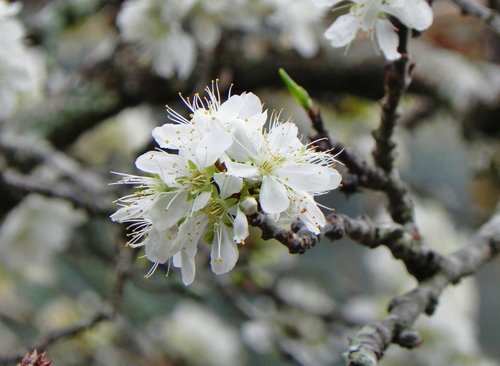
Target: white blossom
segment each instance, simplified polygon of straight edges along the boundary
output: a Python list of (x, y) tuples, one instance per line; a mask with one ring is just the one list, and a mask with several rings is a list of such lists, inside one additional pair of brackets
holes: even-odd
[(8, 3), (4, 0), (0, 0), (0, 118), (4, 118), (9, 116), (14, 112), (20, 101), (25, 97), (31, 97), (40, 92), (42, 82), (44, 73), (40, 56), (25, 46), (24, 41), (24, 27), (16, 17), (21, 8), (21, 3)]
[[(424, 0), (352, 0), (348, 13), (343, 15), (339, 16), (325, 32), (325, 37), (329, 40), (333, 47), (341, 47), (346, 46), (352, 42), (360, 29), (374, 35), (378, 46), (388, 60), (393, 60), (401, 57), (397, 50), (399, 38), (394, 27), (387, 17), (392, 16), (398, 19), (401, 23), (410, 28), (420, 31), (427, 29), (432, 23), (433, 16), (431, 6)], [(318, 5), (323, 6), (334, 6), (339, 4), (341, 0), (315, 0)]]
[(54, 268), (52, 264), (54, 256), (66, 247), (73, 229), (83, 222), (85, 218), (81, 212), (75, 210), (65, 201), (58, 199), (50, 199), (33, 194), (27, 197), (9, 213), (0, 227), (0, 264), (15, 272), (19, 272), (22, 276), (42, 284), (48, 284), (55, 280)]
[(237, 330), (213, 312), (196, 303), (184, 301), (176, 305), (171, 315), (158, 324), (155, 336), (160, 340), (169, 353), (181, 358), (186, 364), (204, 366), (229, 366), (245, 364), (245, 354)]
[(285, 45), (289, 44), (299, 52), (303, 57), (312, 57), (318, 52), (319, 46), (316, 29), (321, 20), (324, 11), (318, 7), (314, 7), (313, 0), (270, 0), (270, 5), (274, 8), (272, 13), (269, 17), (269, 23), (279, 29), (282, 41)]
[(323, 214), (314, 200), (314, 196), (338, 187), (341, 177), (334, 167), (335, 159), (331, 152), (317, 152), (299, 141), (297, 127), (291, 122), (281, 123), (275, 115), (268, 130), (263, 129), (268, 114), (258, 97), (251, 93), (229, 96), (226, 101), (221, 101), (218, 85), (214, 82), (204, 98), (197, 94), (193, 99), (184, 99), (191, 113), (187, 119), (169, 107), (169, 118), (173, 122), (154, 129), (152, 134), (159, 146), (172, 152), (162, 150), (150, 151), (137, 158), (135, 167), (151, 176), (137, 176), (125, 174), (119, 183), (136, 185), (139, 191), (116, 201), (122, 207), (110, 217), (115, 221), (131, 223), (130, 246), (145, 248), (145, 255), (154, 265), (148, 275), (152, 274), (158, 265), (172, 260), (173, 265), (181, 269), (183, 282), (187, 285), (193, 282), (196, 273), (195, 262), (199, 243), (210, 244), (211, 268), (215, 274), (224, 274), (234, 268), (238, 258), (238, 246), (249, 236), (247, 215), (255, 214), (260, 209), (279, 225), (287, 225), (299, 218), (311, 232), (317, 233), (326, 222)]
[(176, 75), (181, 79), (187, 78), (191, 73), (195, 64), (197, 53), (195, 41), (182, 27), (182, 20), (194, 4), (193, 0), (177, 0), (173, 1), (151, 0), (128, 0), (122, 6), (117, 18), (117, 23), (121, 31), (121, 35), (125, 41), (138, 43), (143, 58), (151, 62), (154, 70), (158, 75), (166, 78)]
[(232, 133), (235, 140), (233, 144), (234, 152), (228, 154), (237, 161), (226, 160), (227, 173), (261, 182), (259, 197), (259, 202), (264, 212), (273, 215), (283, 214), (284, 217), (302, 218), (308, 229), (317, 234), (325, 222), (323, 213), (318, 208), (312, 196), (337, 188), (341, 180), (340, 174), (333, 166), (336, 162), (332, 154), (328, 153), (317, 152), (300, 142), (296, 125), (290, 122), (281, 123), (275, 115), (270, 129), (264, 133), (258, 132), (250, 133), (244, 128), (236, 127)]

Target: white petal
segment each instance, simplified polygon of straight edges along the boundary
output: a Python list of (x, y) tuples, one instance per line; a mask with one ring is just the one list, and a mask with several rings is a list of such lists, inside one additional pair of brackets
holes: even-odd
[(183, 31), (179, 31), (174, 33), (170, 38), (170, 50), (171, 54), (170, 57), (173, 57), (178, 76), (181, 79), (186, 79), (191, 73), (194, 67), (196, 61), (197, 55), (196, 44), (192, 37)]
[(181, 268), (182, 282), (187, 286), (193, 282), (195, 275), (196, 270), (195, 265), (195, 261), (194, 257), (191, 257), (182, 252), (177, 252), (173, 257), (173, 265), (177, 268)]
[(265, 213), (279, 213), (285, 210), (289, 207), (289, 200), (286, 189), (282, 184), (278, 182), (272, 177), (268, 176), (264, 176), (260, 190), (259, 201), (262, 208)]
[(193, 212), (199, 211), (200, 209), (204, 208), (209, 201), (211, 196), (211, 192), (203, 192), (197, 196), (194, 201), (193, 206)]
[(221, 105), (215, 114), (215, 117), (222, 122), (227, 122), (236, 119), (242, 108), (244, 103), (240, 95), (234, 95)]
[(159, 76), (165, 78), (169, 78), (174, 75), (175, 69), (174, 61), (171, 55), (171, 46), (168, 39), (161, 39), (151, 45), (154, 53), (153, 63), (152, 66), (155, 73)]
[(333, 24), (325, 31), (325, 37), (329, 40), (333, 47), (342, 47), (347, 45), (352, 42), (355, 37), (360, 26), (360, 19), (352, 14), (350, 13), (341, 16), (335, 20)]
[(342, 178), (342, 176), (336, 169), (332, 168), (328, 168), (329, 175), (330, 177), (328, 185), (324, 188), (325, 191), (332, 190), (338, 188), (341, 182)]
[(269, 145), (270, 150), (275, 153), (282, 153), (287, 152), (292, 145), (295, 141), (297, 137), (298, 130), (297, 126), (293, 123), (286, 122), (278, 125), (271, 129), (269, 133), (267, 141)]
[(383, 7), (385, 12), (398, 18), (405, 26), (421, 31), (430, 27), (433, 21), (433, 16), (432, 9), (426, 0), (406, 0), (403, 6), (387, 6)]
[(203, 49), (208, 50), (212, 49), (216, 45), (220, 39), (221, 34), (221, 30), (215, 20), (207, 16), (197, 16), (195, 21), (191, 23), (193, 29), (193, 33), (195, 36), (198, 43)]
[(267, 110), (262, 113), (258, 114), (257, 114), (248, 118), (245, 122), (246, 127), (252, 132), (257, 131), (261, 132), (264, 125), (267, 119)]
[(229, 174), (244, 178), (258, 178), (259, 174), (259, 170), (254, 166), (249, 163), (239, 163), (226, 160), (225, 165), (227, 169), (228, 174)]
[(199, 137), (196, 132), (195, 128), (191, 125), (173, 124), (166, 124), (162, 126), (154, 128), (152, 133), (153, 137), (160, 147), (164, 148), (173, 149), (180, 149), (184, 148), (187, 144), (193, 141), (194, 139)]
[(235, 242), (240, 243), (244, 241), (248, 236), (249, 234), (248, 225), (248, 221), (246, 216), (243, 212), (242, 210), (238, 209), (236, 216), (233, 223), (234, 239)]
[(177, 228), (175, 227), (168, 230), (162, 231), (156, 230), (154, 227), (149, 233), (149, 237), (144, 241), (146, 257), (152, 262), (159, 263), (164, 263), (172, 256), (177, 252), (178, 252), (178, 248), (175, 244), (175, 240), (177, 236), (178, 232)]
[(307, 229), (315, 234), (319, 234), (320, 228), (324, 226), (326, 222), (324, 215), (317, 205), (313, 198), (307, 195), (299, 198), (299, 217), (301, 221), (305, 224)]
[(196, 144), (195, 153), (195, 157), (197, 166), (201, 169), (203, 169), (215, 163), (221, 156), (231, 145), (233, 141), (230, 134), (223, 130), (213, 131), (208, 133), (203, 136), (200, 142)]
[[(245, 161), (251, 158), (255, 159), (258, 155), (258, 149), (255, 143), (254, 135), (249, 134), (250, 131), (244, 126), (234, 125), (231, 131), (231, 135), (233, 140), (233, 143), (227, 151), (227, 154), (233, 159), (239, 161)], [(262, 134), (259, 130), (258, 134)]]
[(399, 38), (395, 30), (391, 24), (388, 20), (377, 20), (376, 27), (376, 40), (379, 48), (383, 53), (387, 60), (398, 60), (401, 56), (397, 49), (399, 42)]
[(308, 27), (304, 25), (293, 28), (292, 35), (295, 50), (296, 49), (303, 57), (309, 58), (314, 56), (318, 51), (319, 46), (316, 39), (316, 35), (313, 30)]
[(190, 206), (187, 196), (187, 192), (171, 192), (173, 193), (163, 194), (151, 209), (147, 211), (144, 216), (150, 219), (154, 225), (161, 229), (167, 229), (177, 224), (179, 220), (188, 215)]
[(217, 184), (219, 188), (220, 193), (219, 194), (222, 199), (225, 199), (234, 194), (240, 192), (243, 186), (243, 181), (241, 178), (223, 173), (214, 173), (214, 179)]
[(316, 6), (323, 7), (329, 7), (333, 6), (338, 3), (344, 0), (313, 0), (313, 1)]
[(169, 154), (162, 152), (155, 151), (151, 151), (142, 155), (137, 158), (135, 163), (137, 168), (145, 172), (159, 175), (162, 179), (167, 185), (172, 185), (175, 183), (176, 173), (175, 175), (176, 170), (182, 169), (179, 163), (179, 158), (177, 155)]
[(194, 280), (196, 271), (194, 258), (188, 256), (183, 254), (181, 254), (181, 268), (182, 280), (185, 286), (187, 286), (191, 284)]
[(328, 185), (330, 178), (328, 167), (324, 167), (319, 165), (305, 163), (303, 164), (287, 164), (277, 169), (276, 174), (280, 179), (282, 183), (296, 190), (312, 192), (321, 192)]
[[(380, 4), (379, 1), (375, 1), (371, 0), (372, 1), (367, 1), (363, 2), (364, 7), (361, 13), (362, 15), (362, 19), (361, 28), (366, 31), (370, 31), (373, 30), (376, 21), (381, 12)], [(356, 9), (360, 9), (359, 7)]]
[(177, 268), (181, 268), (182, 266), (182, 256), (181, 252), (177, 252), (172, 258), (173, 258), (173, 262), (172, 260), (173, 265)]
[(243, 103), (242, 107), (237, 116), (242, 119), (249, 118), (253, 116), (262, 114), (262, 103), (256, 95), (252, 93), (244, 93), (240, 96)]
[(181, 251), (187, 255), (194, 257), (196, 253), (197, 247), (198, 242), (203, 234), (208, 223), (208, 219), (205, 214), (200, 212), (196, 214), (182, 223), (179, 228), (179, 233), (176, 240), (176, 245), (179, 249)]
[(211, 249), (211, 267), (213, 272), (217, 274), (223, 274), (228, 272), (233, 269), (237, 261), (239, 253), (236, 245), (229, 230), (224, 223), (222, 223), (217, 227)]

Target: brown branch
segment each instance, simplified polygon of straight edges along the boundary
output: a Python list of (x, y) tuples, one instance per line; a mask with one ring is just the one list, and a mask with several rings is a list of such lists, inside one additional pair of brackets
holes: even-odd
[(72, 203), (75, 207), (84, 209), (89, 213), (101, 216), (109, 216), (114, 211), (109, 203), (113, 200), (107, 197), (100, 199), (89, 193), (83, 192), (76, 187), (67, 183), (57, 182), (45, 182), (29, 176), (10, 171), (4, 170), (0, 172), (0, 188), (2, 185), (6, 189), (17, 192), (24, 195), (32, 193), (37, 193), (47, 197), (60, 198)]
[(46, 140), (16, 134), (14, 133), (4, 132), (0, 134), (0, 151), (11, 158), (13, 162), (12, 165), (18, 165), (22, 166), (27, 165), (31, 167), (41, 163), (46, 163), (55, 168), (60, 173), (65, 176), (70, 178), (75, 184), (86, 191), (95, 193), (102, 192), (107, 186), (97, 174), (85, 168), (67, 155), (57, 150)]
[(397, 224), (387, 225), (376, 225), (369, 218), (365, 217), (354, 219), (345, 215), (331, 214), (327, 216), (327, 223), (322, 230), (320, 235), (316, 235), (303, 229), (299, 224), (292, 225), (292, 229), (284, 229), (277, 227), (267, 220), (264, 214), (255, 214), (249, 217), (250, 224), (261, 229), (263, 239), (275, 239), (287, 247), (292, 254), (302, 254), (318, 243), (321, 236), (325, 236), (332, 241), (347, 237), (360, 244), (369, 248), (375, 248), (381, 246), (386, 246), (395, 258), (403, 261), (409, 273), (414, 276), (417, 280), (422, 281), (434, 275), (440, 270), (443, 263), (443, 257), (426, 246), (425, 243), (421, 243), (418, 233), (411, 231), (407, 228)]
[(411, 349), (420, 343), (420, 339), (411, 328), (422, 312), (432, 316), (442, 291), (448, 286), (457, 283), (460, 279), (477, 271), (484, 263), (500, 253), (500, 214), (498, 214), (482, 226), (470, 244), (464, 248), (446, 257), (441, 271), (436, 275), (428, 280), (423, 282), (413, 290), (392, 300), (389, 306), (389, 315), (381, 321), (365, 326), (351, 339), (348, 354), (349, 366), (374, 366), (383, 356), (385, 350), (392, 342)]
[(395, 222), (402, 223), (413, 222), (413, 205), (406, 186), (400, 179), (398, 174), (394, 171), (389, 174), (382, 170), (372, 166), (364, 159), (349, 148), (334, 139), (331, 135), (325, 128), (322, 116), (319, 110), (309, 110), (308, 113), (314, 129), (318, 133), (310, 138), (317, 141), (315, 146), (322, 151), (332, 150), (333, 153), (337, 155), (338, 160), (343, 163), (348, 170), (348, 174), (344, 174), (341, 189), (346, 194), (356, 193), (360, 187), (385, 192), (389, 202), (389, 211)]

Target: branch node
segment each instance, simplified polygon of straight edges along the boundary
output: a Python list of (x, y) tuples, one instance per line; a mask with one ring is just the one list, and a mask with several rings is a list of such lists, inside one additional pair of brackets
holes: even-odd
[(394, 340), (394, 342), (401, 346), (405, 348), (411, 349), (417, 347), (421, 345), (423, 341), (420, 335), (415, 330), (409, 329), (404, 329), (398, 333), (396, 336)]

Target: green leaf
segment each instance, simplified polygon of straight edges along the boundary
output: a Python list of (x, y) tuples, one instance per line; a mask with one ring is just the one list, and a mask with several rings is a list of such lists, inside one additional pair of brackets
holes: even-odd
[(298, 104), (308, 111), (313, 108), (313, 103), (307, 91), (301, 86), (296, 83), (286, 72), (283, 68), (279, 68), (279, 74), (290, 93), (294, 98)]

